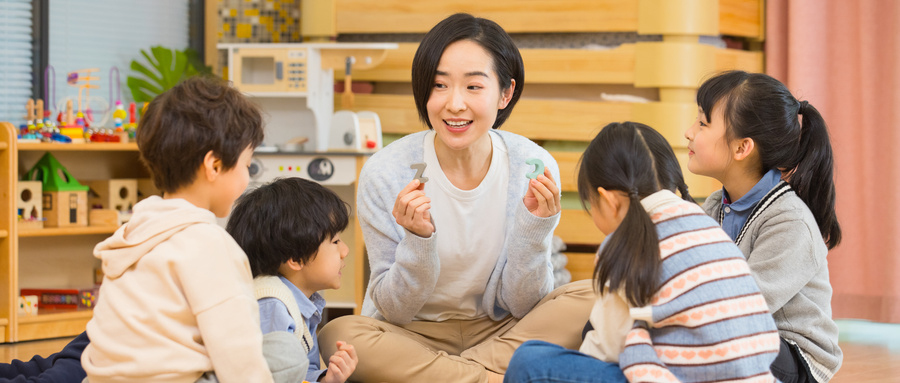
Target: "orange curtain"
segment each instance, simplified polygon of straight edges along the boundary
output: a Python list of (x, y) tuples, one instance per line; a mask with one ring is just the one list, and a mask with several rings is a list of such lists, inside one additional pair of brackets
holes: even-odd
[(835, 178), (837, 194), (837, 214), (843, 230), (843, 241), (828, 256), (831, 281), (834, 289), (833, 314), (835, 318), (854, 318), (885, 322), (900, 323), (900, 219), (893, 216), (900, 211), (900, 105), (900, 0), (767, 0), (766, 68), (769, 74), (785, 83), (799, 99), (808, 101), (821, 111), (828, 125), (835, 154)]

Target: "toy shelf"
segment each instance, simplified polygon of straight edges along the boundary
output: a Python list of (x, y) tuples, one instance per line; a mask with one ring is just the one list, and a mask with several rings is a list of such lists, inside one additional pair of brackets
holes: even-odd
[(92, 317), (92, 309), (39, 309), (38, 315), (18, 315), (17, 319), (18, 325), (18, 337), (17, 341), (22, 341), (69, 336), (83, 332), (87, 323)]
[(65, 143), (18, 143), (17, 147), (19, 151), (102, 151), (138, 151), (137, 143), (83, 143), (79, 144)]
[(50, 152), (66, 166), (76, 179), (91, 180), (106, 180), (126, 178), (147, 178), (147, 173), (140, 163), (137, 143), (53, 143), (19, 142), (16, 137), (16, 128), (8, 123), (0, 121), (0, 185), (0, 342), (16, 342), (76, 335), (83, 332), (92, 315), (91, 309), (50, 309), (40, 308), (37, 315), (19, 315), (18, 300), (21, 286), (78, 289), (93, 285), (97, 260), (90, 255), (94, 246), (105, 236), (115, 232), (117, 226), (105, 225), (25, 229), (17, 222), (16, 203), (18, 178), (46, 152)]
[(19, 230), (18, 235), (20, 237), (33, 237), (56, 236), (88, 235), (99, 234), (112, 234), (119, 226), (87, 226), (85, 227), (57, 228), (48, 228), (29, 230)]

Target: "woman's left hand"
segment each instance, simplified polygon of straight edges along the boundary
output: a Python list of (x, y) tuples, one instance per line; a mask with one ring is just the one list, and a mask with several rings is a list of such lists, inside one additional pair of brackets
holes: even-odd
[(544, 173), (533, 180), (529, 180), (529, 187), (523, 201), (529, 212), (538, 217), (546, 218), (554, 215), (561, 211), (561, 198), (560, 191), (553, 179), (549, 169), (545, 167)]

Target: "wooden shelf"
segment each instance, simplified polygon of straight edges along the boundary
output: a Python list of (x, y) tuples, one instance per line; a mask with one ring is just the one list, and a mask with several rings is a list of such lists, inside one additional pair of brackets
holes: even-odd
[(8, 325), (8, 319), (4, 318), (0, 318), (0, 326), (3, 326)]
[(106, 151), (138, 151), (137, 143), (130, 143), (18, 143), (18, 150), (21, 151)]
[(88, 309), (71, 309), (63, 310), (39, 309), (39, 315), (18, 315), (18, 337), (17, 341), (24, 341), (38, 339), (43, 339), (67, 336), (74, 336), (79, 334), (85, 330), (87, 322), (92, 318), (92, 310)]
[(0, 239), (5, 238), (7, 238), (9, 234), (7, 230), (0, 230)]
[(80, 235), (109, 234), (113, 233), (119, 226), (84, 226), (82, 227), (52, 228), (48, 228), (33, 230), (20, 230), (18, 234), (19, 237), (38, 237), (51, 236)]

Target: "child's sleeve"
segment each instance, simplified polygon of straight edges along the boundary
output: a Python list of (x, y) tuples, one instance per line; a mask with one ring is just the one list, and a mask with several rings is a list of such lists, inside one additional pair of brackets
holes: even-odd
[(267, 297), (258, 300), (260, 317), (260, 327), (264, 335), (274, 331), (282, 331), (294, 333), (296, 325), (287, 308), (281, 301), (275, 298)]
[(86, 332), (83, 332), (64, 347), (62, 351), (56, 353), (45, 359), (39, 356), (35, 356), (28, 362), (14, 360), (8, 364), (0, 364), (0, 383), (81, 383), (86, 374), (81, 366), (81, 354), (89, 342)]
[(619, 293), (607, 293), (597, 298), (590, 315), (590, 323), (594, 329), (587, 332), (579, 351), (603, 361), (617, 364), (620, 353), (624, 350), (626, 337), (633, 328), (634, 322), (629, 312), (629, 306)]
[[(197, 328), (219, 382), (272, 382), (273, 378), (263, 354), (263, 342), (259, 319), (259, 309), (253, 291), (253, 284), (247, 258), (227, 232), (217, 227), (196, 225), (186, 237), (195, 239), (181, 243), (185, 256), (173, 265), (186, 298), (195, 316)], [(202, 241), (195, 238), (207, 239)]]
[[(767, 222), (763, 223), (754, 242), (754, 246), (748, 258), (751, 274), (757, 283), (771, 312), (775, 313), (800, 292), (820, 271), (821, 267), (828, 267), (816, 255), (815, 245), (825, 246), (817, 231), (814, 235), (805, 222), (790, 211), (770, 218)], [(821, 254), (827, 254), (826, 249)]]
[(625, 341), (625, 347), (619, 358), (619, 365), (629, 382), (680, 382), (671, 372), (666, 365), (658, 357), (647, 329), (647, 323), (639, 320), (628, 334)]

